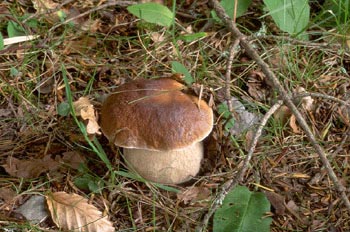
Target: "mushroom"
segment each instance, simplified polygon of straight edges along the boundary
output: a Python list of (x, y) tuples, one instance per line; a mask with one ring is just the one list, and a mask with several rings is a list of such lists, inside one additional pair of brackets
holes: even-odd
[(115, 93), (109, 95), (102, 105), (101, 120), (101, 130), (111, 143), (124, 148), (124, 158), (129, 168), (137, 173), (145, 179), (158, 183), (169, 184), (176, 184), (186, 182), (198, 173), (203, 155), (203, 146), (201, 141), (208, 136), (212, 129), (213, 125), (213, 114), (212, 110), (205, 102), (192, 95), (184, 93), (185, 86), (175, 80), (164, 78), (159, 79), (141, 79), (124, 84), (118, 87)]

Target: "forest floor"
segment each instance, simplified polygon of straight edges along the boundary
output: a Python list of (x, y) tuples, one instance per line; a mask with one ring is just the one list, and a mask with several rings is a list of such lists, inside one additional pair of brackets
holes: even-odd
[[(0, 31), (4, 38), (8, 37), (9, 23), (20, 33), (39, 36), (34, 40), (8, 45), (0, 53), (0, 227), (7, 231), (57, 231), (56, 225), (48, 218), (39, 223), (30, 223), (16, 210), (31, 196), (58, 192), (75, 193), (85, 198), (108, 217), (117, 231), (193, 231), (199, 226), (221, 186), (236, 175), (241, 167), (251, 141), (255, 125), (237, 133), (230, 123), (232, 114), (227, 115), (226, 97), (233, 97), (245, 106), (245, 113), (260, 119), (280, 97), (257, 64), (238, 48), (232, 63), (229, 88), (225, 76), (233, 38), (222, 23), (211, 20), (210, 7), (207, 1), (186, 0), (176, 6), (176, 28), (172, 29), (145, 23), (129, 13), (126, 8), (130, 1), (122, 1), (118, 4), (104, 5), (106, 1), (68, 1), (62, 5), (50, 0), (22, 0), (0, 2)], [(185, 184), (161, 187), (139, 180), (128, 172), (119, 149), (110, 145), (102, 134), (96, 134), (87, 138), (73, 116), (66, 113), (69, 97), (75, 103), (81, 96), (89, 99), (98, 117), (103, 97), (125, 82), (141, 78), (173, 77), (172, 65), (174, 61), (181, 63), (189, 72), (194, 81), (189, 88), (210, 104), (215, 115), (213, 132), (205, 140), (205, 155), (200, 172), (194, 179)], [(310, 42), (291, 38), (279, 31), (270, 17), (263, 17), (262, 1), (255, 1), (245, 15), (237, 19), (237, 24), (261, 57), (266, 62), (290, 94), (310, 93), (314, 95), (294, 99), (316, 138), (328, 155), (328, 160), (343, 186), (349, 186), (350, 127), (350, 108), (337, 100), (349, 101), (350, 93), (350, 53), (334, 31), (316, 27), (310, 34)], [(272, 231), (350, 231), (350, 215), (313, 147), (289, 110), (283, 106), (269, 120), (254, 152), (248, 168), (241, 183), (252, 191), (263, 192), (271, 202)], [(179, 37), (198, 32), (204, 32), (203, 37), (187, 42)], [(65, 24), (54, 9), (60, 9), (71, 21)], [(112, 171), (101, 158), (105, 154), (112, 166)], [(98, 152), (91, 147), (91, 141), (101, 145)], [(265, 28), (265, 35), (260, 35), (261, 28)], [(207, 230), (212, 231), (212, 219)], [(71, 91), (66, 92), (67, 80)], [(239, 118), (233, 121), (239, 126)], [(87, 122), (78, 117), (79, 122)]]

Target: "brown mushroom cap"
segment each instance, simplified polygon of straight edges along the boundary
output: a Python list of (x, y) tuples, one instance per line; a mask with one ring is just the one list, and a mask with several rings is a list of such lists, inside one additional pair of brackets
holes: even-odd
[(184, 86), (175, 80), (163, 78), (149, 80), (141, 79), (124, 84), (118, 87), (115, 93), (111, 94), (103, 103), (101, 113), (101, 129), (107, 138), (116, 145), (121, 147), (164, 151), (184, 148), (204, 139), (209, 134), (212, 129), (213, 123), (213, 113), (211, 108), (202, 100), (199, 101), (197, 97), (183, 93)]

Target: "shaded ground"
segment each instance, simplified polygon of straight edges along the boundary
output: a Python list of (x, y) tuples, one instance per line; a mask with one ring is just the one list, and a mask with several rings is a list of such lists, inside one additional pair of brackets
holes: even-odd
[[(73, 26), (65, 25), (52, 29), (60, 21), (55, 15), (37, 14), (35, 18), (40, 19), (41, 25), (36, 28), (25, 28), (32, 34), (39, 34), (40, 38), (33, 42), (10, 45), (0, 52), (0, 164), (6, 164), (9, 156), (23, 160), (42, 159), (48, 156), (53, 159), (63, 158), (65, 152), (74, 151), (84, 156), (89, 170), (73, 169), (62, 169), (41, 173), (39, 177), (26, 179), (10, 176), (2, 166), (0, 170), (0, 187), (9, 191), (0, 203), (0, 226), (31, 228), (12, 211), (27, 199), (29, 194), (63, 191), (80, 193), (90, 198), (94, 205), (108, 214), (118, 231), (193, 231), (206, 212), (219, 186), (236, 174), (246, 153), (250, 135), (231, 136), (223, 129), (227, 120), (220, 114), (218, 109), (225, 99), (225, 82), (224, 77), (231, 38), (222, 25), (205, 23), (210, 11), (206, 2), (199, 1), (194, 9), (190, 0), (179, 6), (178, 22), (182, 27), (177, 28), (175, 36), (204, 29), (207, 33), (206, 37), (189, 43), (179, 40), (175, 43), (171, 33), (163, 28), (142, 23), (130, 15), (123, 6), (112, 6), (97, 10), (86, 16), (73, 20)], [(197, 94), (203, 85), (203, 99), (211, 103), (216, 115), (214, 130), (206, 141), (206, 153), (200, 174), (189, 183), (176, 187), (180, 193), (163, 190), (119, 175), (112, 181), (106, 166), (91, 149), (71, 116), (59, 116), (57, 106), (67, 100), (61, 70), (62, 64), (66, 68), (73, 99), (88, 95), (98, 112), (102, 96), (113, 91), (115, 87), (125, 82), (139, 78), (168, 77), (172, 75), (171, 61), (179, 61), (189, 70), (195, 81), (191, 87)], [(266, 192), (272, 204), (272, 231), (350, 231), (349, 216), (315, 152), (302, 131), (285, 109), (281, 120), (274, 118), (270, 120), (258, 145), (243, 183), (252, 190)], [(254, 38), (252, 42), (262, 56), (271, 66), (287, 89), (296, 93), (301, 86), (308, 92), (331, 96), (347, 101), (350, 95), (349, 82), (350, 56), (348, 52), (341, 49), (341, 44), (335, 42), (326, 47), (321, 43), (328, 42), (328, 36), (321, 37), (320, 44), (304, 43), (296, 40), (290, 41), (278, 36), (270, 20), (265, 18), (271, 36)], [(329, 158), (338, 177), (345, 186), (349, 186), (349, 109), (332, 100), (321, 97), (313, 97), (312, 107), (305, 111), (302, 99), (296, 100), (318, 140), (329, 154)], [(232, 69), (230, 95), (238, 98), (250, 112), (263, 115), (278, 98), (257, 65), (245, 56), (244, 51), (239, 51), (235, 58)], [(21, 22), (18, 17), (25, 13), (39, 12), (42, 8), (34, 6), (31, 1), (21, 1), (17, 3), (1, 3), (0, 8), (4, 19)], [(117, 148), (110, 147), (107, 140), (101, 135), (96, 135), (116, 170), (125, 171), (125, 166)], [(101, 194), (90, 194), (89, 190), (78, 188), (75, 183), (78, 177), (86, 177), (97, 185), (104, 181), (104, 188)], [(97, 6), (89, 1), (77, 1), (63, 7), (73, 16)], [(239, 20), (244, 30), (255, 32), (261, 27), (255, 23), (254, 9), (250, 9), (246, 17)], [(55, 228), (51, 220), (46, 220), (38, 228), (44, 229)], [(1, 31), (6, 36), (6, 21), (0, 21)]]

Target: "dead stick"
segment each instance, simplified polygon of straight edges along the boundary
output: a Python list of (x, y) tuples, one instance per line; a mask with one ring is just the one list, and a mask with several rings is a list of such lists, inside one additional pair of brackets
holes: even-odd
[(235, 40), (233, 44), (231, 45), (228, 59), (227, 60), (227, 64), (225, 76), (225, 99), (227, 103), (229, 111), (232, 113), (233, 111), (231, 95), (231, 72), (233, 60), (237, 50), (238, 50), (237, 47), (239, 43), (239, 40)]
[(246, 39), (246, 36), (239, 31), (235, 23), (231, 20), (217, 0), (209, 0), (212, 4), (214, 9), (218, 16), (225, 24), (231, 32), (234, 39), (239, 39), (241, 45), (245, 50), (248, 55), (261, 67), (262, 71), (271, 82), (278, 92), (284, 103), (291, 111), (295, 116), (300, 126), (304, 131), (307, 137), (314, 148), (318, 154), (321, 161), (322, 161), (323, 165), (335, 186), (348, 210), (350, 211), (350, 202), (346, 194), (346, 190), (344, 186), (340, 183), (327, 158), (327, 155), (322, 147), (319, 145), (309, 127), (299, 111), (292, 101), (291, 97), (280, 83), (278, 79), (258, 54), (252, 47)]

